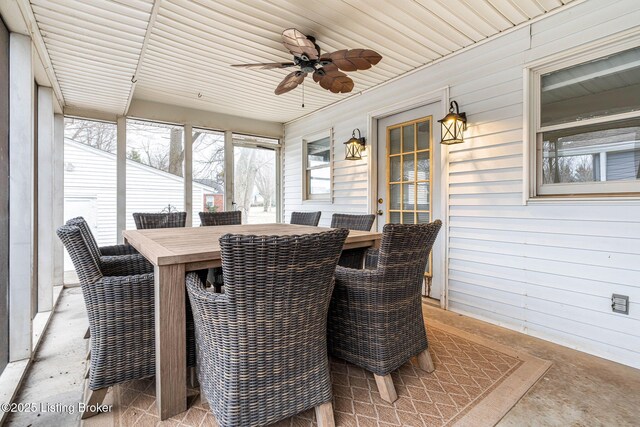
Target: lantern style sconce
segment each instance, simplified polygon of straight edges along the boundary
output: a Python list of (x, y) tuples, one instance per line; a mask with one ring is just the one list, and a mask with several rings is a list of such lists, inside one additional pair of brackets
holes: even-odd
[(463, 143), (463, 133), (466, 129), (466, 123), (467, 121), (465, 112), (461, 113), (460, 114), (458, 105), (456, 101), (451, 101), (450, 105), (449, 112), (444, 118), (438, 121), (441, 123), (441, 144), (449, 145), (454, 144)]
[[(365, 146), (365, 138), (361, 136), (360, 130), (357, 128), (353, 130), (351, 139), (344, 143), (345, 145), (345, 160), (361, 160), (362, 158), (361, 153)], [(358, 133), (358, 137), (355, 136), (356, 130)]]

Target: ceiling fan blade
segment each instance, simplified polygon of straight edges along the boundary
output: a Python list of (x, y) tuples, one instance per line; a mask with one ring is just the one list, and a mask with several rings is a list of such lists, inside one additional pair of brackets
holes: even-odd
[(296, 71), (287, 75), (280, 83), (275, 90), (275, 95), (280, 95), (289, 91), (295, 88), (300, 84), (301, 84), (306, 76), (306, 74), (300, 71)]
[(263, 69), (275, 69), (291, 67), (297, 65), (292, 62), (283, 62), (281, 63), (264, 63), (242, 64), (234, 64), (230, 66), (235, 67), (244, 68)]
[(306, 35), (294, 28), (283, 30), (282, 39), (284, 45), (294, 56), (299, 57), (305, 56), (309, 60), (318, 60), (318, 52), (314, 42), (308, 39)]
[(326, 53), (321, 56), (321, 59), (330, 59), (340, 70), (349, 71), (366, 70), (377, 64), (383, 57), (376, 52), (368, 49), (345, 49), (330, 53)]
[(344, 73), (338, 70), (336, 66), (332, 65), (328, 65), (314, 72), (313, 77), (314, 81), (320, 84), (321, 87), (334, 93), (346, 93), (351, 92), (354, 86), (354, 81)]

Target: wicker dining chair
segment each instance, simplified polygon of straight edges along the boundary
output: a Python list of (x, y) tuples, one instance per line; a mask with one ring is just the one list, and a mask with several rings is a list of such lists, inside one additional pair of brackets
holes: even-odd
[(321, 216), (321, 210), (316, 212), (292, 212), (291, 217), (290, 224), (304, 225), (311, 226), (318, 226), (319, 221)]
[(130, 245), (123, 244), (99, 247), (95, 238), (86, 220), (82, 217), (76, 217), (67, 221), (66, 225), (79, 227), (83, 237), (92, 256), (99, 264), (101, 270), (105, 276), (123, 276), (149, 273), (153, 273), (153, 265)]
[[(153, 273), (107, 276), (104, 267), (104, 259), (113, 257), (101, 257), (98, 261), (90, 248), (84, 233), (79, 225), (66, 225), (58, 228), (57, 233), (70, 256), (78, 275), (88, 315), (91, 340), (88, 389), (89, 395), (85, 396), (87, 405), (97, 405), (103, 401), (109, 387), (127, 381), (155, 375), (155, 338), (154, 277)], [(187, 366), (195, 366), (195, 333), (193, 323), (187, 322)], [(81, 418), (87, 418), (96, 414), (91, 407), (87, 407)], [(141, 255), (119, 255), (118, 258), (142, 256)], [(189, 303), (186, 310), (190, 310)]]
[(327, 352), (326, 317), (333, 287), (333, 274), (348, 231), (341, 229), (314, 234), (287, 236), (258, 236), (226, 234), (219, 240), (225, 281), (225, 294), (218, 294), (207, 290), (196, 274), (188, 273), (186, 281), (193, 311), (198, 352), (198, 368), (201, 390), (220, 426), (263, 426), (315, 407), (319, 426), (333, 426), (332, 393)]
[(429, 224), (388, 224), (384, 226), (381, 245), (377, 257), (377, 264), (369, 269), (357, 270), (338, 266), (335, 273), (336, 281), (330, 308), (328, 324), (328, 342), (330, 351), (333, 355), (348, 361), (373, 373), (381, 396), (385, 401), (394, 402), (397, 396), (390, 373), (398, 368), (414, 356), (418, 356), (419, 367), (428, 372), (434, 371), (433, 363), (428, 351), (428, 343), (421, 307), (421, 289), (428, 258), (442, 223), (437, 220)]
[[(89, 380), (88, 387), (89, 395), (85, 396), (87, 405), (96, 405), (102, 402), (109, 387), (126, 381), (153, 376), (155, 372), (154, 292), (154, 279), (152, 273), (111, 277), (105, 276), (86, 242), (80, 227), (76, 225), (66, 225), (58, 228), (57, 233), (69, 253), (78, 275), (88, 315), (91, 334)], [(87, 418), (96, 414), (88, 407), (81, 418)]]
[[(242, 211), (229, 211), (227, 212), (199, 212), (200, 222), (201, 220), (201, 226), (212, 226), (235, 225), (240, 225), (242, 218)], [(223, 276), (221, 267), (209, 269), (207, 279), (210, 283), (214, 285), (216, 292), (221, 292), (223, 284)]]
[(133, 213), (136, 229), (145, 229), (168, 228), (177, 228), (186, 226), (186, 220), (187, 212), (172, 212), (170, 213)]
[[(374, 214), (367, 214), (359, 215), (334, 213), (332, 216), (331, 228), (345, 228), (351, 230), (370, 231), (376, 216)], [(362, 268), (364, 257), (367, 250), (363, 248), (353, 249), (343, 250), (338, 265), (351, 268)]]
[(240, 225), (242, 218), (242, 211), (228, 211), (226, 212), (199, 212), (200, 221), (202, 226), (210, 226), (233, 225)]

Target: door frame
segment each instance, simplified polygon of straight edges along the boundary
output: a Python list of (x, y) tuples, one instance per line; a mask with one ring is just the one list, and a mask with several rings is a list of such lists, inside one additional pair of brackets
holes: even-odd
[[(368, 211), (375, 214), (377, 209), (377, 185), (378, 173), (377, 169), (378, 125), (378, 120), (391, 115), (437, 102), (441, 102), (442, 118), (448, 113), (449, 97), (449, 85), (415, 97), (371, 111), (367, 113), (367, 130), (368, 140), (366, 149), (368, 158), (368, 190), (367, 207)], [(449, 231), (448, 227), (449, 209), (449, 181), (448, 158), (448, 146), (440, 143), (440, 176), (434, 178), (439, 178), (439, 195), (443, 224), (441, 229), (444, 254), (440, 263), (439, 268), (442, 272), (443, 279), (440, 303), (441, 308), (448, 309), (448, 296), (449, 282), (448, 278), (449, 248), (448, 241)], [(434, 145), (440, 142), (434, 141)]]

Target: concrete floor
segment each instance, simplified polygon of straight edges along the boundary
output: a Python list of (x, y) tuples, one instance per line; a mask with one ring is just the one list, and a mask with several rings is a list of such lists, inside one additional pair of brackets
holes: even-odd
[[(552, 366), (542, 379), (524, 396), (500, 422), (500, 426), (640, 426), (640, 370), (628, 367), (535, 338), (440, 309), (425, 303), (426, 315), (438, 321), (553, 362)], [(64, 290), (54, 316), (16, 402), (41, 403), (59, 403), (65, 405), (76, 405), (81, 399), (86, 350), (86, 341), (81, 339), (88, 324), (79, 287)], [(53, 412), (11, 414), (5, 425), (12, 426), (75, 426), (79, 424), (79, 415)]]

